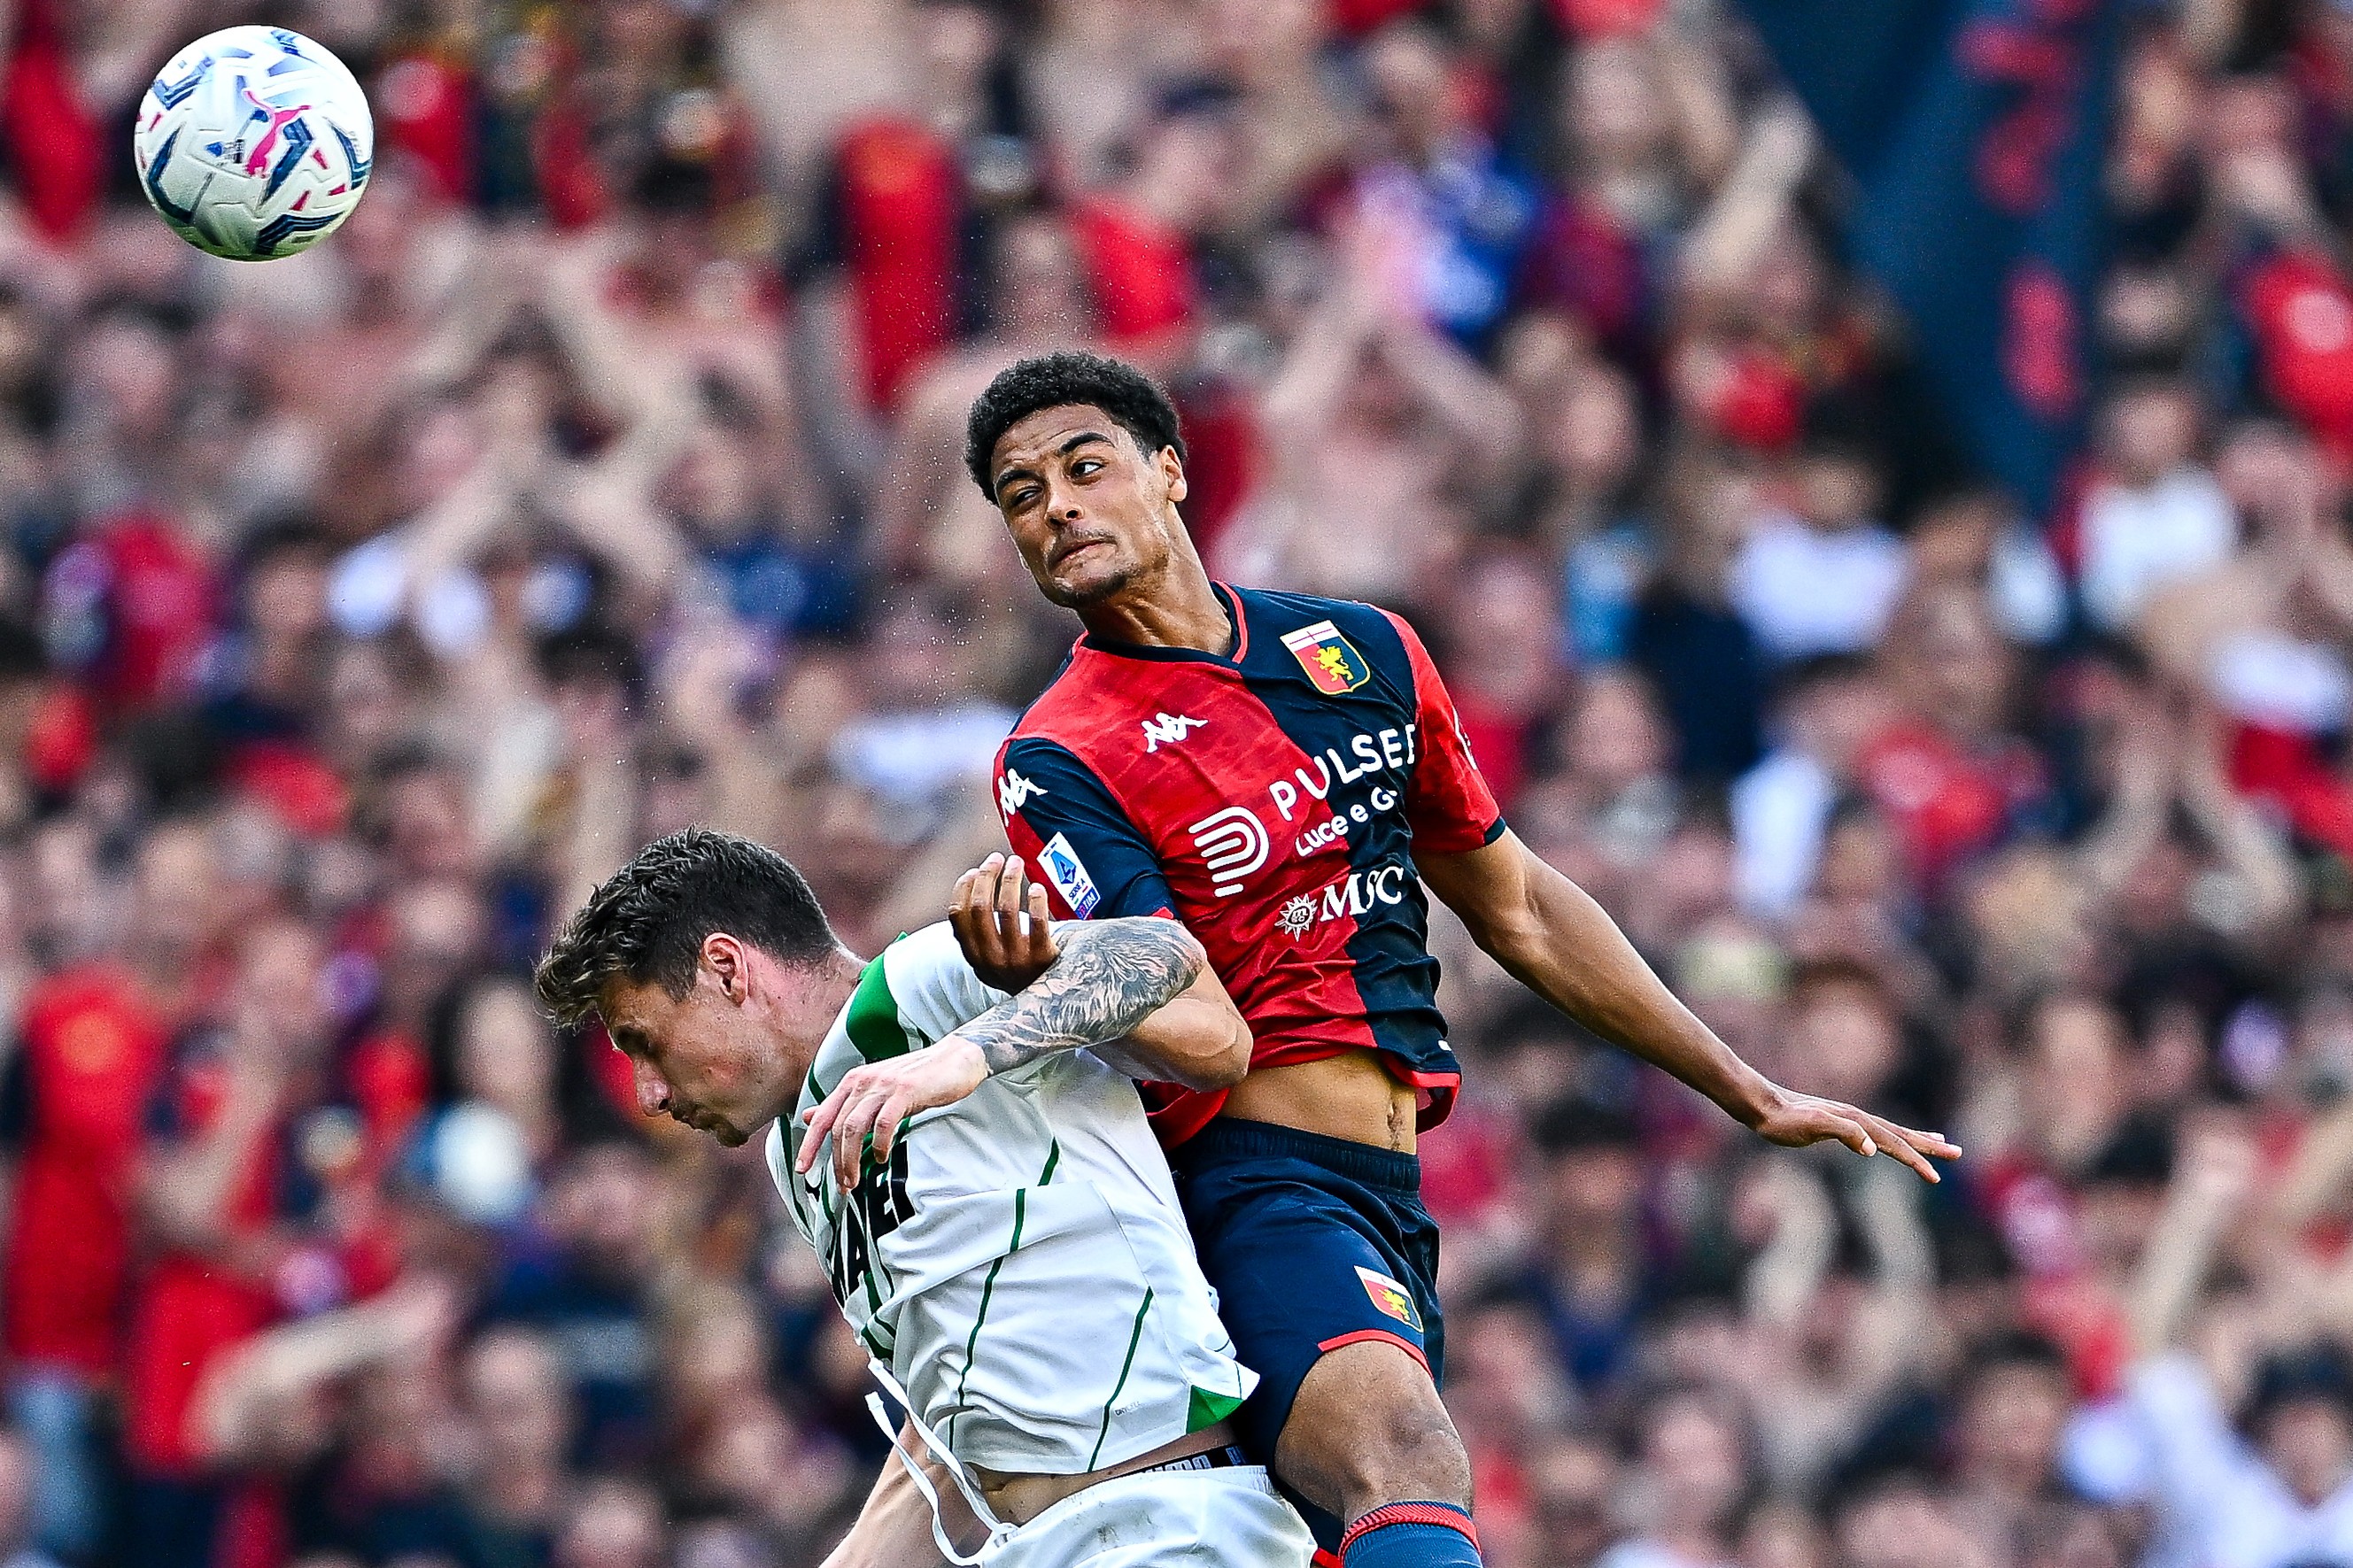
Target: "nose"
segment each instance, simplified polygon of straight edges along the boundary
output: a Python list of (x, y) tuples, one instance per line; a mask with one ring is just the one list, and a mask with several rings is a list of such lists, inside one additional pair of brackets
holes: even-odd
[(1060, 475), (1053, 475), (1048, 481), (1047, 512), (1051, 521), (1058, 526), (1078, 521), (1083, 514), (1076, 488)]
[(641, 1114), (650, 1117), (665, 1113), (670, 1102), (670, 1089), (665, 1081), (646, 1063), (638, 1062), (634, 1065), (633, 1078), (637, 1100)]

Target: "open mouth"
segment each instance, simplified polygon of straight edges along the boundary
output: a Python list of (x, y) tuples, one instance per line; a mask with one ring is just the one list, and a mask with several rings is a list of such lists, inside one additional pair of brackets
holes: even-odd
[(1066, 546), (1054, 556), (1052, 563), (1057, 568), (1067, 565), (1089, 550), (1108, 547), (1112, 542), (1105, 540), (1086, 540)]

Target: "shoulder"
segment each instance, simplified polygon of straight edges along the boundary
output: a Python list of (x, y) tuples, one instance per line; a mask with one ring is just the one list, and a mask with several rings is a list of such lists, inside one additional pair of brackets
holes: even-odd
[(1035, 797), (1044, 797), (1067, 811), (1083, 802), (1095, 805), (1116, 800), (1109, 784), (1090, 760), (1063, 740), (1042, 734), (1016, 735), (999, 749), (996, 771), (997, 795), (1001, 816), (1008, 817), (1021, 811)]
[(1282, 633), (1325, 620), (1344, 627), (1362, 627), (1385, 614), (1376, 606), (1357, 601), (1255, 588), (1230, 587), (1231, 592), (1257, 633)]
[(1353, 694), (1385, 697), (1410, 712), (1431, 673), (1429, 657), (1407, 623), (1394, 613), (1364, 602), (1248, 590), (1237, 592), (1248, 616), (1251, 639), (1245, 664), (1260, 679), (1294, 680), (1299, 671), (1324, 699)]
[(1048, 683), (1018, 716), (1012, 731), (1011, 740), (1082, 732), (1093, 710), (1105, 700), (1109, 690), (1097, 668), (1101, 658), (1090, 656), (1082, 642), (1074, 641)]
[(1378, 664), (1387, 664), (1420, 646), (1407, 623), (1395, 613), (1365, 602), (1255, 589), (1234, 589), (1250, 622), (1253, 636), (1290, 645), (1292, 639), (1303, 638), (1327, 628), (1357, 646), (1365, 656)]
[(966, 960), (950, 925), (944, 920), (907, 935), (892, 944), (879, 959), (890, 994), (902, 1026), (929, 1045), (1003, 1000), (1006, 994), (982, 983)]
[(950, 924), (944, 920), (900, 936), (886, 948), (880, 958), (895, 993), (902, 982), (910, 985), (937, 979), (958, 970), (970, 972)]
[(1009, 825), (1017, 816), (1045, 832), (1052, 826), (1116, 832), (1124, 825), (1132, 830), (1149, 815), (1149, 801), (1139, 795), (1131, 760), (1121, 759), (1106, 743), (1107, 736), (1134, 734), (1133, 717), (1098, 720), (1088, 737), (1015, 736), (999, 752), (995, 778), (995, 800), (1001, 820)]

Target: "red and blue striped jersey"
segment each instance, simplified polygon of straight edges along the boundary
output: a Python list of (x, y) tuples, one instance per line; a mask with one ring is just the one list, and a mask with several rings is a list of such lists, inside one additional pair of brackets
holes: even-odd
[[(1308, 1061), (1355, 1050), (1378, 1051), (1393, 1075), (1421, 1090), (1423, 1127), (1444, 1119), (1460, 1077), (1435, 998), (1439, 965), (1427, 950), (1427, 906), (1412, 852), (1461, 853), (1495, 840), (1505, 825), (1463, 739), (1452, 703), (1426, 649), (1402, 619), (1367, 605), (1217, 585), (1237, 633), (1230, 656), (1081, 638), (1055, 679), (1025, 714), (998, 756), (995, 795), (1011, 844), (1046, 884), (1058, 916), (1174, 915), (1193, 931), (1255, 1035), (1253, 1066)], [(1147, 1086), (1163, 1142), (1179, 1143), (1214, 1117), (1224, 1095)]]

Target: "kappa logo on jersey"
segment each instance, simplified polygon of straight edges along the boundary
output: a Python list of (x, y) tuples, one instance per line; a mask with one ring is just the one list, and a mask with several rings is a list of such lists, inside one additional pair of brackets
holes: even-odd
[(1241, 892), (1241, 879), (1262, 867), (1268, 858), (1271, 845), (1266, 830), (1249, 807), (1230, 806), (1192, 825), (1188, 830), (1211, 875), (1216, 895), (1222, 898)]
[(1046, 795), (1046, 788), (1008, 767), (998, 784), (998, 799), (1003, 815), (1008, 818), (1019, 811), (1032, 795)]
[(1424, 1326), (1411, 1296), (1400, 1282), (1386, 1275), (1358, 1265), (1355, 1269), (1373, 1303), (1378, 1310), (1406, 1324), (1417, 1332), (1424, 1332)]
[(1325, 619), (1286, 635), (1281, 639), (1322, 693), (1339, 696), (1365, 685), (1371, 678), (1371, 668), (1331, 621)]
[(1039, 858), (1041, 868), (1078, 920), (1089, 918), (1101, 898), (1092, 878), (1065, 835), (1058, 833), (1042, 847)]
[(1191, 729), (1206, 725), (1206, 721), (1183, 715), (1172, 715), (1164, 711), (1140, 722), (1148, 752), (1155, 752), (1164, 744), (1173, 745), (1183, 741)]

